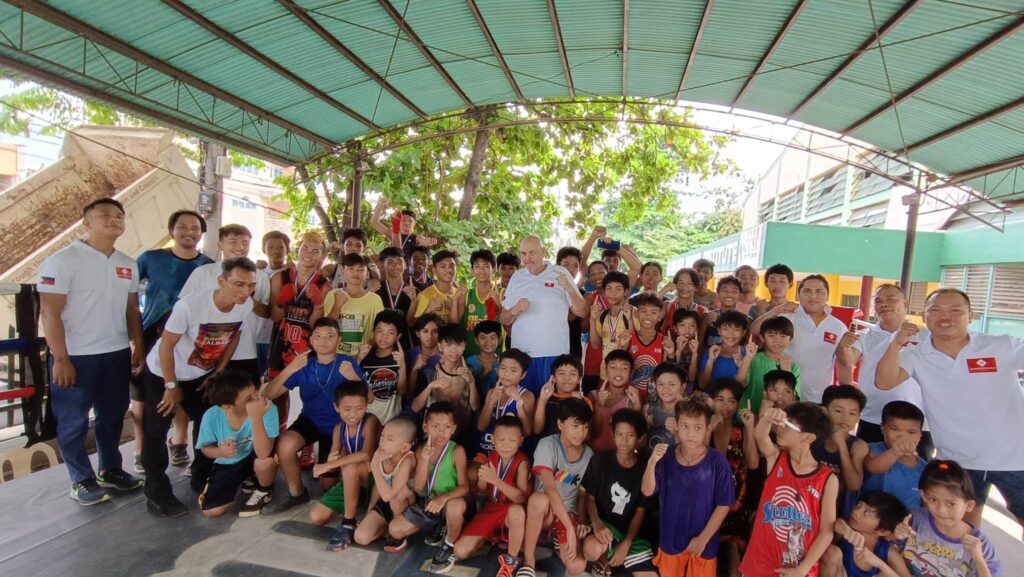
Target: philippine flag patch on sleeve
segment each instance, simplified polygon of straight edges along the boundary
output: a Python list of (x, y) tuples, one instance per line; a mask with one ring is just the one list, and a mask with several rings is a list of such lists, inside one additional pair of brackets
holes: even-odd
[(56, 281), (54, 277), (43, 276), (40, 280), (40, 285), (54, 286), (56, 285)]

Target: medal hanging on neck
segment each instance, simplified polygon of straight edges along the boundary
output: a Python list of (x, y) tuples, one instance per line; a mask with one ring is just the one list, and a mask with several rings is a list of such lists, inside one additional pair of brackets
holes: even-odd
[[(499, 402), (495, 406), (495, 420), (499, 419), (506, 414), (507, 414), (509, 407), (515, 404), (514, 398), (510, 394), (508, 399), (504, 404), (500, 403), (500, 395), (499, 398)], [(505, 394), (503, 387), (502, 389), (502, 394)]]
[(299, 278), (298, 268), (296, 265), (295, 272), (295, 276), (293, 280), (293, 295), (292, 301), (297, 303), (306, 291), (313, 280), (319, 273), (318, 269), (308, 276), (300, 291), (298, 284)]
[[(514, 455), (513, 457), (508, 463), (503, 463), (502, 459), (499, 457), (497, 472), (498, 478), (503, 481), (505, 481), (510, 468), (515, 459)], [(499, 490), (496, 484), (492, 488), (492, 500), (496, 502), (498, 500)]]
[(399, 288), (396, 292), (397, 296), (393, 296), (391, 291), (389, 282), (385, 279), (384, 283), (388, 296), (390, 304), (390, 309), (398, 309), (397, 302), (401, 297), (405, 284), (404, 278), (402, 279), (401, 284)]
[(447, 442), (434, 466), (427, 484), (426, 491), (428, 497), (433, 493), (433, 489), (436, 483), (440, 468), (452, 444), (453, 443)]
[(343, 433), (343, 440), (349, 455), (352, 455), (361, 450), (364, 443), (362, 437), (363, 425), (365, 421), (365, 417), (364, 420), (361, 420), (356, 430), (355, 440), (350, 440), (348, 433), (349, 428), (346, 422)]
[(328, 395), (328, 387), (331, 382), (332, 375), (337, 371), (340, 358), (336, 356), (332, 362), (327, 372), (325, 380), (321, 380), (319, 371), (320, 363), (316, 361), (315, 356), (312, 360), (314, 364), (313, 370), (314, 376), (321, 391), (324, 395)]
[(612, 316), (610, 310), (609, 311), (608, 323), (609, 327), (609, 336), (611, 341), (617, 342), (617, 326), (621, 323), (625, 310), (624, 306), (617, 315)]

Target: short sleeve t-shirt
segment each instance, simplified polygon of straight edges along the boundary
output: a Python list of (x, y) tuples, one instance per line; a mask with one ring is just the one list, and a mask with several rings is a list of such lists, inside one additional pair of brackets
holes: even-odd
[[(252, 424), (251, 419), (247, 417), (240, 428), (236, 430), (232, 428), (225, 412), (220, 406), (212, 406), (203, 415), (196, 445), (197, 450), (210, 445), (216, 446), (224, 443), (229, 439), (234, 439), (236, 450), (235, 457), (219, 457), (214, 460), (215, 464), (230, 465), (238, 463), (246, 459), (254, 451)], [(277, 408), (272, 402), (262, 420), (267, 436), (271, 439), (275, 439), (279, 432), (279, 421)]]
[[(231, 339), (236, 333), (240, 333), (239, 344), (247, 338), (246, 333), (251, 333), (252, 303), (251, 299), (224, 312), (218, 309), (213, 300), (214, 290), (197, 293), (193, 293), (181, 298), (174, 306), (165, 326), (165, 334), (169, 332), (182, 335), (174, 347), (175, 380), (191, 380), (199, 378), (215, 369)], [(154, 375), (166, 378), (160, 365), (159, 351), (162, 335), (147, 355), (147, 365)]]
[[(749, 400), (751, 409), (756, 416), (759, 412), (765, 389), (764, 378), (767, 373), (781, 368), (780, 364), (771, 358), (763, 352), (757, 352), (752, 360), (748, 372), (747, 385), (744, 390), (739, 403), (739, 408), (746, 408)], [(800, 381), (800, 366), (793, 360), (790, 371), (796, 379), (798, 388)]]
[(138, 257), (139, 281), (146, 281), (145, 301), (142, 316), (143, 328), (148, 329), (155, 325), (169, 313), (178, 298), (179, 293), (192, 272), (198, 267), (213, 262), (209, 257), (201, 253), (193, 259), (183, 259), (175, 255), (171, 248), (146, 251)]
[(583, 486), (587, 493), (595, 498), (599, 518), (604, 522), (613, 526), (622, 533), (626, 533), (637, 509), (642, 508), (649, 510), (655, 505), (656, 501), (643, 495), (641, 491), (642, 479), (648, 462), (644, 452), (632, 467), (626, 468), (619, 463), (614, 451), (594, 455), (584, 475)]
[[(685, 550), (691, 539), (704, 530), (715, 508), (722, 506), (730, 507), (735, 503), (736, 491), (731, 468), (725, 456), (710, 447), (705, 458), (694, 466), (682, 466), (676, 456), (674, 444), (657, 464), (655, 469), (656, 487), (660, 505), (660, 548), (665, 554), (676, 555)], [(713, 559), (718, 556), (719, 538), (717, 532), (705, 548), (702, 558)]]
[(402, 400), (398, 390), (400, 366), (391, 355), (379, 356), (371, 352), (360, 363), (370, 390), (372, 400), (366, 410), (376, 416), (383, 426), (401, 412), (402, 406)]
[[(917, 456), (917, 464), (912, 467), (908, 466), (897, 460), (887, 472), (882, 474), (873, 474), (864, 470), (864, 482), (860, 491), (862, 495), (872, 491), (882, 491), (896, 496), (911, 512), (921, 506), (921, 500), (919, 490), (919, 481), (927, 462)], [(869, 454), (873, 456), (883, 453), (887, 450), (884, 442), (869, 443)]]
[(544, 437), (540, 440), (534, 453), (533, 473), (535, 477), (535, 492), (544, 492), (543, 482), (540, 476), (540, 471), (547, 470), (552, 472), (558, 493), (567, 511), (575, 514), (578, 510), (579, 488), (582, 482), (589, 463), (594, 454), (590, 446), (584, 445), (581, 457), (575, 461), (569, 461), (559, 434)]
[(420, 292), (416, 299), (414, 317), (417, 318), (425, 314), (431, 300), (437, 298), (441, 303), (441, 308), (435, 312), (442, 320), (446, 324), (448, 323), (453, 302), (454, 289), (449, 293), (444, 293), (435, 283)]
[[(217, 278), (222, 274), (222, 263), (214, 262), (197, 267), (192, 273), (180, 291), (179, 299), (197, 292), (211, 291), (218, 288)], [(248, 324), (252, 329), (242, 336), (231, 360), (245, 360), (257, 358), (257, 349), (256, 330), (260, 317), (252, 310)], [(256, 278), (256, 288), (251, 300), (269, 306), (270, 296), (270, 282), (267, 276), (257, 271)]]
[(560, 274), (572, 279), (570, 273), (561, 266), (547, 264), (544, 270), (535, 275), (526, 268), (517, 270), (510, 279), (502, 303), (504, 310), (513, 307), (521, 299), (527, 299), (530, 303), (529, 309), (516, 318), (511, 328), (512, 346), (525, 352), (533, 358), (551, 357), (569, 353), (569, 326), (567, 321), (572, 298), (558, 282)]
[(497, 371), (499, 363), (496, 359), (485, 374), (483, 365), (477, 355), (471, 355), (466, 360), (467, 366), (472, 372), (481, 396), (485, 396), (489, 391), (495, 387), (498, 378)]
[[(911, 526), (916, 534), (907, 541), (903, 555), (910, 567), (912, 574), (916, 577), (943, 577), (958, 576), (970, 577), (977, 576), (978, 572), (972, 557), (958, 538), (954, 539), (944, 534), (936, 527), (928, 509), (921, 508), (913, 511)], [(1002, 577), (1001, 564), (989, 539), (978, 528), (972, 528), (971, 534), (981, 541), (987, 566), (993, 577)]]
[(138, 272), (135, 261), (120, 251), (114, 250), (109, 257), (81, 240), (77, 240), (69, 246), (46, 258), (39, 266), (38, 272), (40, 279), (36, 289), (41, 293), (66, 295), (66, 303), (60, 314), (65, 332), (65, 342), (69, 355), (92, 355), (119, 351), (130, 347), (126, 313), (129, 295), (138, 292)]
[[(341, 306), (339, 319), (340, 329), (340, 339), (337, 352), (354, 357), (358, 352), (359, 346), (369, 341), (372, 335), (373, 323), (378, 313), (383, 310), (383, 305), (379, 296), (375, 293), (367, 293), (357, 298), (351, 297)], [(324, 308), (325, 314), (333, 309), (337, 295), (337, 289), (327, 294), (324, 300)]]
[(300, 414), (311, 420), (321, 435), (329, 437), (333, 434), (334, 427), (340, 422), (340, 417), (334, 407), (334, 390), (348, 381), (340, 371), (346, 362), (351, 364), (362, 381), (366, 377), (355, 359), (346, 355), (339, 355), (329, 364), (321, 364), (312, 353), (305, 367), (287, 379), (283, 386), (290, 390), (299, 388), (302, 405)]
[[(714, 362), (710, 383), (713, 385), (715, 381), (721, 378), (734, 378), (739, 370), (739, 366), (734, 358), (731, 356), (720, 355)], [(699, 363), (698, 376), (704, 371), (710, 357), (708, 349), (701, 354)], [(746, 355), (745, 349), (740, 349), (741, 357)]]

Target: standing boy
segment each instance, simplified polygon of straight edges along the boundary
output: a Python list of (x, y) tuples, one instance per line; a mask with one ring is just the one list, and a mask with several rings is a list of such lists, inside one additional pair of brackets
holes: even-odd
[(368, 272), (368, 260), (359, 254), (346, 254), (341, 262), (347, 281), (345, 287), (332, 290), (324, 297), (324, 306), (325, 316), (339, 321), (340, 331), (339, 353), (355, 357), (361, 344), (369, 342), (372, 336), (374, 320), (377, 314), (383, 310), (383, 304), (378, 294), (366, 291), (365, 282)]

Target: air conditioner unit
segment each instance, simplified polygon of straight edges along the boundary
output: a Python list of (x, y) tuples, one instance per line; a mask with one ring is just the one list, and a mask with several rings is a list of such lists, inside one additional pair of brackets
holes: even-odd
[(233, 165), (230, 156), (221, 156), (216, 159), (215, 172), (220, 177), (229, 179), (231, 178)]

